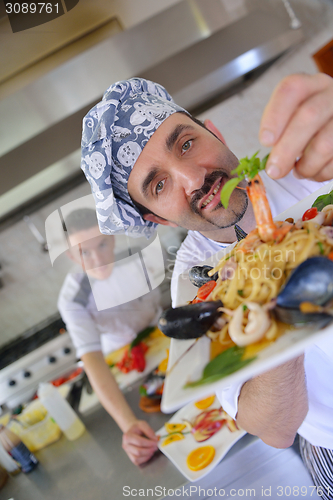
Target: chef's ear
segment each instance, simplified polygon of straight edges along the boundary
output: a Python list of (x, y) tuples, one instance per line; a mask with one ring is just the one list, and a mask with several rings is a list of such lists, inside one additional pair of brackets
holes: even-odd
[(220, 139), (222, 143), (226, 144), (226, 142), (223, 136), (217, 127), (208, 119), (207, 118), (204, 122), (205, 127), (211, 132), (218, 138)]
[(177, 227), (179, 226), (175, 223), (167, 220), (154, 214), (144, 214), (143, 217), (146, 220), (155, 223), (167, 226), (173, 227)]

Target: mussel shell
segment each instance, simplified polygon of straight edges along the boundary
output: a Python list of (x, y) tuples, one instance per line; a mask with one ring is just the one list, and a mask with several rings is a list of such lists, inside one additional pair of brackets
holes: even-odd
[(277, 298), (276, 308), (273, 310), (276, 316), (281, 322), (292, 324), (302, 324), (319, 321), (331, 318), (332, 317), (324, 313), (310, 313), (308, 314), (300, 312), (299, 307), (302, 302), (310, 302), (319, 306), (323, 306), (329, 302), (333, 297), (333, 262), (326, 257), (312, 257), (300, 264), (292, 273)]
[(214, 323), (221, 313), (216, 310), (223, 305), (221, 301), (207, 301), (165, 310), (161, 316), (158, 323), (159, 328), (166, 336), (178, 339), (189, 339), (198, 338), (206, 334), (206, 333)]
[(318, 324), (318, 328), (322, 328), (332, 320), (332, 316), (324, 313), (302, 313), (299, 309), (295, 308), (286, 308), (277, 306), (273, 312), (277, 320), (283, 323), (301, 327), (301, 326), (305, 326), (311, 323), (315, 323)]
[(189, 278), (192, 284), (197, 287), (200, 287), (206, 283), (213, 280), (216, 281), (218, 278), (218, 272), (217, 272), (212, 276), (208, 276), (208, 272), (213, 269), (213, 267), (206, 265), (204, 266), (193, 266), (189, 271)]

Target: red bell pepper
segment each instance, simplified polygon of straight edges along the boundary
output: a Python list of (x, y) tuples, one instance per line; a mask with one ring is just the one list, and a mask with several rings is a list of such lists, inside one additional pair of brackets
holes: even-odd
[(139, 372), (143, 372), (145, 368), (146, 364), (145, 357), (145, 353), (148, 349), (148, 347), (145, 343), (141, 342), (125, 352), (123, 358), (116, 364), (117, 368), (123, 372), (123, 373), (127, 373), (133, 370), (137, 370)]

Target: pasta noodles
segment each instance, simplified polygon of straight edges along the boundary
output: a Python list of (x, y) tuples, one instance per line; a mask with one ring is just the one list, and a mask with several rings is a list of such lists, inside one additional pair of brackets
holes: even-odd
[[(281, 288), (294, 268), (310, 257), (323, 255), (328, 256), (332, 250), (331, 228), (320, 225), (314, 221), (298, 221), (292, 226), (281, 242), (262, 242), (256, 229), (234, 247), (229, 254), (222, 258), (218, 264), (209, 274), (220, 273), (216, 285), (207, 300), (221, 300), (228, 318), (228, 310), (235, 310), (242, 304), (253, 302), (263, 305), (268, 303), (277, 296)], [(228, 319), (219, 332), (208, 332), (208, 336), (221, 342), (230, 345), (229, 331), (230, 323)], [(265, 339), (272, 340), (276, 337), (278, 330), (275, 319), (271, 318), (271, 323), (265, 334)], [(243, 314), (243, 329), (247, 323), (247, 314)]]

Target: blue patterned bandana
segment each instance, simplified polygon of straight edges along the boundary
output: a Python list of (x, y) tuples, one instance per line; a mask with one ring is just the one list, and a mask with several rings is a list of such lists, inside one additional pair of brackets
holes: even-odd
[(132, 169), (142, 150), (152, 135), (166, 118), (176, 112), (185, 110), (174, 103), (171, 97), (163, 87), (150, 81), (138, 78), (128, 80), (115, 83), (106, 91), (101, 102), (96, 105), (84, 118), (83, 123), (81, 168), (90, 184), (95, 201), (100, 230), (104, 234), (113, 234), (119, 232), (140, 236), (144, 235), (148, 238), (153, 234), (157, 225), (143, 219), (140, 213), (131, 200), (127, 188), (128, 179)]

